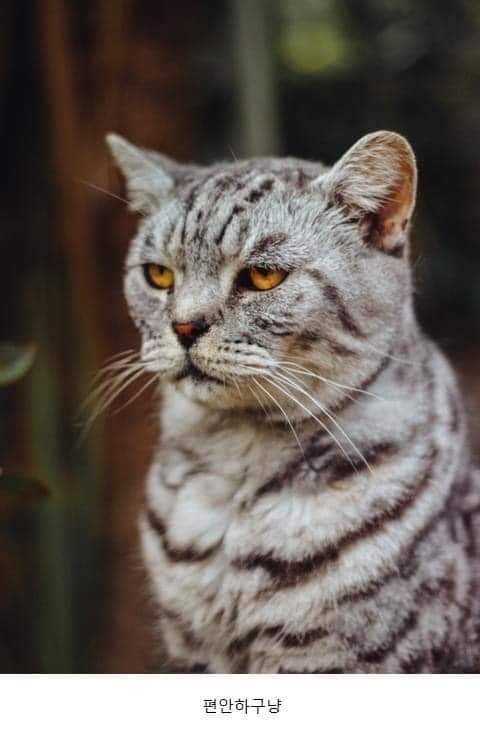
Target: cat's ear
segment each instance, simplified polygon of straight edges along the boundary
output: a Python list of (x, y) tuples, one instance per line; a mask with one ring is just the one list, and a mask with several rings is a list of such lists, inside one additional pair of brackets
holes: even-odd
[[(148, 214), (157, 208), (168, 195), (174, 187), (175, 183), (174, 177), (168, 170), (168, 162), (167, 158), (151, 151), (136, 147), (120, 136), (114, 133), (109, 133), (106, 137), (106, 141), (113, 157), (125, 177), (130, 210)], [(172, 167), (175, 164), (171, 160)]]
[(335, 203), (352, 212), (353, 217), (359, 217), (364, 224), (363, 231), (368, 243), (391, 254), (401, 254), (407, 239), (407, 230), (415, 205), (417, 181), (417, 168), (414, 154), (410, 145), (405, 138), (395, 132), (379, 131), (364, 136), (325, 174), (317, 180), (326, 194)]

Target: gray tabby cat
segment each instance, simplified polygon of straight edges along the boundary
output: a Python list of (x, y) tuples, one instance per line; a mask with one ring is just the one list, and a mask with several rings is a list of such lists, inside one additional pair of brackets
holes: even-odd
[(470, 460), (464, 412), (452, 371), (442, 354), (420, 331), (413, 312), (408, 233), (416, 195), (416, 163), (407, 140), (393, 132), (377, 132), (363, 137), (332, 167), (294, 159), (257, 159), (199, 167), (178, 164), (161, 155), (137, 148), (112, 133), (107, 143), (126, 178), (131, 208), (144, 214), (126, 261), (125, 291), (129, 309), (142, 337), (141, 362), (162, 381), (161, 442), (155, 451), (147, 482), (146, 506), (140, 521), (143, 552), (158, 610), (159, 626), (174, 669), (220, 673), (433, 672), (480, 671), (480, 482)]

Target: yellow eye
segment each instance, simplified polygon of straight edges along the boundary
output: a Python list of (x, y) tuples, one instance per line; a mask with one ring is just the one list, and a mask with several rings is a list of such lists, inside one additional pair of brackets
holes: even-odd
[(269, 290), (274, 288), (280, 284), (285, 279), (287, 272), (283, 270), (269, 270), (262, 268), (249, 268), (248, 273), (252, 287), (258, 290)]
[(143, 266), (144, 274), (146, 279), (150, 286), (159, 289), (168, 289), (172, 287), (174, 282), (174, 275), (171, 269), (152, 263), (148, 263)]

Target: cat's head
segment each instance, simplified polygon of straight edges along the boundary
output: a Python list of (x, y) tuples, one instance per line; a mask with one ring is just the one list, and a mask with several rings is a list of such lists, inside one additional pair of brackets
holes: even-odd
[[(152, 370), (193, 399), (219, 407), (252, 406), (269, 391), (274, 396), (277, 408), (292, 401), (281, 389), (292, 392), (289, 377), (320, 388), (323, 403), (333, 405), (342, 398), (342, 390), (332, 382), (353, 386), (365, 383), (394, 344), (405, 309), (410, 307), (410, 281), (408, 261), (408, 231), (416, 194), (416, 163), (410, 144), (399, 134), (382, 131), (363, 136), (332, 168), (302, 160), (270, 158), (235, 161), (206, 167), (181, 165), (160, 154), (136, 147), (114, 134), (107, 135), (108, 144), (126, 179), (130, 207), (142, 214), (137, 234), (130, 245), (126, 263), (125, 290), (129, 310), (142, 338), (142, 357)], [(305, 401), (298, 389), (293, 395)]]

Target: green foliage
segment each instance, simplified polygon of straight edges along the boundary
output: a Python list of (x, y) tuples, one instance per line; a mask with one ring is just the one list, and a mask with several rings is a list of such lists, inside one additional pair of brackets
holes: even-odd
[[(0, 522), (8, 516), (11, 511), (28, 508), (37, 500), (48, 495), (49, 491), (39, 480), (18, 475), (5, 473), (0, 466)], [(10, 343), (0, 343), (0, 387), (4, 387), (17, 381), (23, 377), (32, 366), (35, 356), (35, 349), (34, 345), (21, 346)]]
[(32, 366), (35, 356), (35, 347), (32, 345), (21, 346), (10, 343), (0, 343), (0, 387), (4, 387), (22, 378)]
[(50, 493), (48, 488), (39, 480), (14, 474), (4, 473), (0, 467), (0, 523), (4, 520), (13, 512), (24, 509), (29, 509), (40, 499), (47, 497)]

